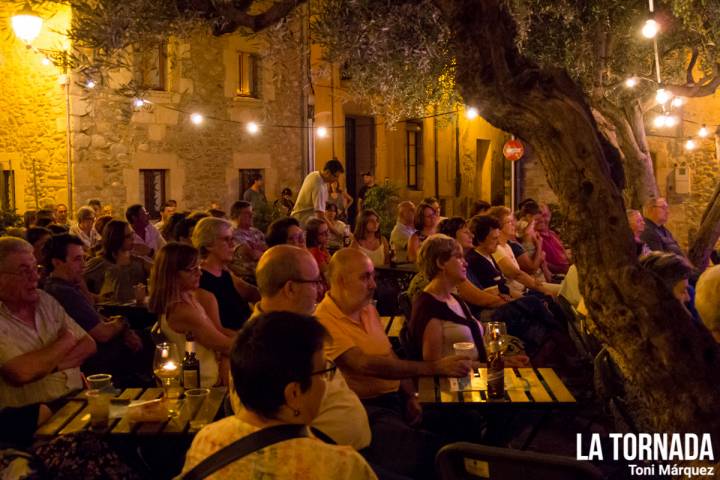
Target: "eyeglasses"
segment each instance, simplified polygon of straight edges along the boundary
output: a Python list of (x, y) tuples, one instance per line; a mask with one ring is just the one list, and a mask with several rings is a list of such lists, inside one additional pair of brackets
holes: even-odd
[(315, 284), (316, 287), (320, 287), (323, 283), (323, 279), (322, 278), (318, 278), (316, 279), (290, 279), (289, 281), (297, 283), (311, 284)]
[(330, 360), (326, 360), (325, 368), (321, 370), (315, 371), (311, 373), (311, 376), (319, 375), (326, 381), (331, 381), (334, 377), (337, 371), (337, 367), (335, 363)]
[(0, 274), (5, 274), (23, 277), (29, 279), (31, 279), (39, 276), (42, 266), (36, 265), (32, 267), (23, 266), (16, 271), (0, 271)]

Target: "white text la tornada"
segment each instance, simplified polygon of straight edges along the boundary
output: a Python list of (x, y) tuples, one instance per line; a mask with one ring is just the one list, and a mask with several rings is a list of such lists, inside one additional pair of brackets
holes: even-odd
[(639, 461), (686, 461), (690, 460), (711, 461), (715, 460), (710, 433), (706, 433), (701, 435), (689, 433), (685, 434), (673, 433), (642, 433), (636, 434), (610, 433), (609, 437), (611, 441), (611, 457), (607, 457), (603, 451), (600, 434), (595, 433), (590, 435), (589, 439), (583, 438), (583, 434), (576, 434), (576, 459), (581, 460), (603, 460), (610, 458), (614, 460)]

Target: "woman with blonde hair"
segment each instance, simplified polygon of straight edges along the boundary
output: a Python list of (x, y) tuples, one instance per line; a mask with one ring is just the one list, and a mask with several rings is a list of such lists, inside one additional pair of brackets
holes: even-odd
[(200, 383), (203, 388), (218, 384), (227, 384), (227, 378), (221, 378), (219, 364), (227, 360), (234, 338), (222, 328), (219, 321), (217, 303), (212, 295), (207, 295), (203, 303), (211, 306), (207, 312), (198, 298), (201, 270), (198, 251), (193, 247), (184, 243), (171, 242), (161, 248), (155, 259), (150, 278), (150, 296), (149, 307), (151, 311), (159, 315), (160, 328), (168, 340), (176, 344), (179, 351), (184, 351), (186, 336), (191, 333), (194, 338), (196, 354), (200, 363)]

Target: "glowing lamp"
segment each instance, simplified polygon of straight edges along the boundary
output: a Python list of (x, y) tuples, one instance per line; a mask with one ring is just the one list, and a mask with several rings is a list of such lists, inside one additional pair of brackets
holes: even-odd
[(688, 150), (693, 150), (696, 148), (696, 144), (695, 143), (692, 139), (688, 139), (685, 144), (685, 149)]
[(638, 79), (635, 77), (630, 77), (624, 81), (625, 85), (628, 88), (634, 88), (638, 83)]
[(704, 125), (702, 125), (698, 132), (698, 136), (702, 138), (707, 138), (709, 134), (707, 127)]
[(320, 138), (326, 138), (328, 135), (328, 129), (325, 127), (318, 127), (316, 132), (319, 139)]
[(656, 92), (656, 101), (660, 104), (664, 104), (668, 102), (672, 96), (670, 92), (669, 92), (663, 88), (659, 88)]
[(666, 116), (665, 122), (665, 126), (668, 127), (675, 127), (679, 122), (678, 117), (673, 115), (668, 115), (670, 116)]
[(684, 103), (684, 99), (681, 97), (674, 97), (671, 102), (671, 105), (676, 108), (677, 108), (681, 107)]
[(650, 18), (645, 23), (642, 29), (642, 35), (645, 37), (650, 39), (655, 37), (659, 30), (659, 26), (654, 19)]
[(468, 120), (472, 120), (478, 117), (479, 113), (476, 107), (467, 107), (465, 111), (465, 115)]
[(199, 125), (203, 123), (204, 119), (203, 115), (202, 115), (198, 113), (192, 113), (190, 117), (191, 122), (196, 125)]
[(661, 128), (665, 126), (666, 126), (666, 120), (667, 118), (665, 114), (661, 114), (661, 115), (656, 116), (653, 122), (654, 126), (657, 128)]
[(29, 3), (25, 3), (23, 9), (12, 17), (11, 20), (12, 27), (15, 35), (27, 44), (29, 44), (37, 38), (41, 30), (43, 21), (30, 7)]
[(249, 122), (246, 127), (247, 132), (253, 135), (257, 134), (259, 131), (259, 127), (257, 123), (255, 122)]

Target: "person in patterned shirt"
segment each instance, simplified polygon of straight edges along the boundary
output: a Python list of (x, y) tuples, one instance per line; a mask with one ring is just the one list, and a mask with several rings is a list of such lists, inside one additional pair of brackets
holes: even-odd
[(232, 205), (230, 213), (231, 219), (234, 227), (233, 232), (233, 237), (237, 246), (234, 253), (233, 261), (229, 267), (233, 273), (250, 283), (255, 284), (255, 270), (257, 262), (267, 248), (264, 235), (262, 232), (253, 226), (253, 207), (248, 201), (237, 201)]

